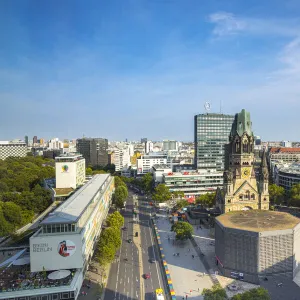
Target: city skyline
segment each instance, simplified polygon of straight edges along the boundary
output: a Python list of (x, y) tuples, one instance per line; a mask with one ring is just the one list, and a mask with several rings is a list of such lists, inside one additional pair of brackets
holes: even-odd
[(300, 21), (299, 17), (300, 5), (298, 1), (274, 1), (243, 3), (239, 1), (206, 1), (204, 6), (198, 1), (187, 2), (143, 1), (107, 1), (84, 3), (77, 1), (52, 2), (25, 1), (16, 5), (10, 1), (0, 1), (0, 33), (3, 43), (0, 52), (0, 95), (2, 110), (0, 140), (37, 136), (48, 138), (56, 136), (79, 138), (83, 135), (91, 137), (103, 137), (109, 140), (138, 140), (145, 135), (152, 140), (174, 139), (193, 142), (193, 116), (204, 112), (204, 102), (209, 101), (212, 105), (211, 113), (235, 114), (244, 108), (251, 113), (254, 133), (264, 140), (299, 140), (296, 130), (297, 114), (300, 107), (299, 67), (300, 43), (299, 37)]

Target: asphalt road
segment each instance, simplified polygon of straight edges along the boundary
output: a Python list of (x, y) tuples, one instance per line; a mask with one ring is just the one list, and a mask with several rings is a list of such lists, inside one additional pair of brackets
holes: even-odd
[[(140, 237), (141, 245), (133, 243), (128, 243), (128, 239), (139, 240), (134, 236), (133, 227), (133, 215), (132, 211), (133, 207), (133, 201), (132, 197), (133, 193), (129, 190), (129, 195), (126, 206), (126, 210), (122, 213), (124, 217), (127, 230), (122, 232), (122, 245), (120, 250), (118, 251), (116, 261), (112, 264), (105, 292), (104, 300), (132, 300), (139, 299), (151, 300), (155, 299), (155, 291), (158, 287), (164, 289), (162, 275), (162, 271), (156, 245), (150, 224), (149, 209), (145, 198), (139, 197), (138, 204), (139, 213), (138, 214), (138, 219), (140, 226)], [(143, 266), (143, 273), (150, 274), (150, 279), (144, 279), (140, 271), (137, 247), (141, 247), (142, 260)], [(144, 296), (140, 295), (140, 281), (144, 286)], [(156, 262), (152, 263), (149, 261), (153, 258)]]
[(140, 299), (140, 294), (139, 281), (142, 280), (141, 275), (139, 270), (138, 253), (138, 249), (134, 243), (128, 243), (128, 239), (133, 239), (133, 216), (132, 212), (130, 208), (132, 209), (132, 196), (130, 195), (127, 201), (126, 210), (122, 213), (124, 217), (124, 226), (127, 227), (127, 231), (122, 230), (122, 245), (120, 249), (117, 254), (116, 261), (112, 263), (104, 298), (106, 300), (123, 300)]
[[(149, 216), (150, 208), (145, 198), (146, 197), (139, 197), (139, 216), (141, 227), (142, 252), (143, 268), (144, 272), (151, 275), (150, 279), (145, 280), (145, 300), (155, 299), (155, 291), (157, 288), (161, 288), (165, 290), (164, 284), (162, 276), (162, 270), (160, 262), (160, 258), (158, 252), (151, 225), (150, 224), (150, 214)], [(155, 263), (151, 263), (151, 259), (155, 259)]]

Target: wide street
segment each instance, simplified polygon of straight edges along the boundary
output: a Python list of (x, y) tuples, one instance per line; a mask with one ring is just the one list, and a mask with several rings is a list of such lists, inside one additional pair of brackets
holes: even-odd
[[(127, 201), (126, 208), (122, 213), (125, 220), (124, 226), (128, 229), (122, 231), (122, 245), (117, 254), (116, 261), (112, 263), (104, 296), (104, 300), (109, 300), (113, 299), (118, 300), (144, 299), (146, 300), (155, 299), (155, 289), (162, 287), (164, 290), (161, 274), (161, 269), (158, 256), (157, 249), (150, 225), (150, 217), (147, 213), (147, 205), (143, 198), (138, 200), (138, 215), (134, 221), (132, 210), (134, 205), (133, 200), (133, 193), (129, 190), (129, 196)], [(149, 279), (145, 279), (141, 276), (146, 273), (151, 275)], [(135, 238), (135, 232), (139, 232), (139, 236)], [(132, 239), (132, 243), (128, 243), (128, 239)], [(150, 259), (155, 259), (152, 264)]]

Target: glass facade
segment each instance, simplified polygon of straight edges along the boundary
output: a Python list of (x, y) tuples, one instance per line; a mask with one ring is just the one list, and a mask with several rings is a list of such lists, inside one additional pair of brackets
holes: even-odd
[(199, 114), (194, 117), (194, 121), (195, 159), (195, 164), (197, 169), (211, 169), (219, 171), (224, 171), (225, 157), (225, 144), (229, 143), (229, 136), (232, 126), (234, 119), (234, 115), (230, 115), (207, 113), (209, 114)]

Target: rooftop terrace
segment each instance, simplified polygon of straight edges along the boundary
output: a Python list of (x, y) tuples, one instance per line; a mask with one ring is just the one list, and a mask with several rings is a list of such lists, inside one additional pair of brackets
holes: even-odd
[(291, 214), (283, 212), (272, 211), (260, 210), (249, 210), (247, 211), (238, 211), (230, 212), (221, 215), (216, 218), (222, 225), (226, 227), (238, 229), (258, 232), (265, 231), (280, 230), (291, 229), (300, 223), (300, 219), (291, 215)]

